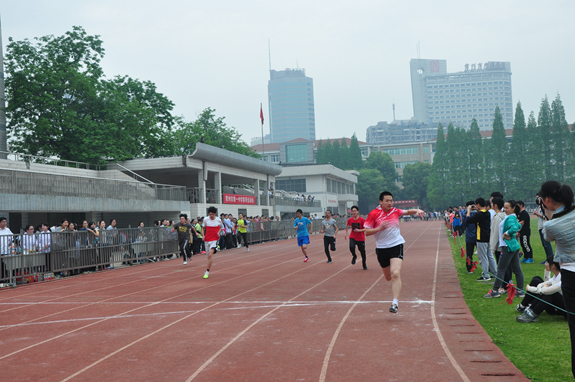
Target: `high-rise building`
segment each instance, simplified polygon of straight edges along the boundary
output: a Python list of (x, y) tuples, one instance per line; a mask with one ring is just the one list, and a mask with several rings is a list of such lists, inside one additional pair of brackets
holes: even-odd
[(270, 79), (268, 83), (268, 92), (270, 116), (271, 138), (271, 143), (279, 143), (301, 138), (312, 141), (315, 140), (315, 119), (314, 106), (313, 83), (312, 78), (306, 77), (304, 69), (286, 69), (282, 71), (270, 70)]
[(447, 73), (446, 60), (412, 59), (410, 63), (414, 117), (422, 122), (447, 124), (452, 121), (455, 126), (469, 128), (473, 117), (477, 120), (480, 130), (487, 130), (492, 129), (495, 107), (499, 106), (503, 118), (503, 122), (506, 129), (511, 129), (513, 124), (513, 113), (511, 71), (509, 62), (490, 62), (474, 64), (466, 64), (463, 72)]

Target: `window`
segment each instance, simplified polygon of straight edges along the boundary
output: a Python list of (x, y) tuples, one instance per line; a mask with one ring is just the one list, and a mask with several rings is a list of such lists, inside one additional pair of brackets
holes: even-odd
[(423, 153), (428, 153), (428, 146), (424, 146), (423, 149)]
[(308, 162), (307, 153), (307, 144), (300, 144), (298, 145), (286, 145), (286, 159), (288, 163)]
[(306, 192), (306, 179), (300, 179), (278, 180), (276, 179), (276, 185), (275, 183), (276, 190), (281, 190), (289, 192)]

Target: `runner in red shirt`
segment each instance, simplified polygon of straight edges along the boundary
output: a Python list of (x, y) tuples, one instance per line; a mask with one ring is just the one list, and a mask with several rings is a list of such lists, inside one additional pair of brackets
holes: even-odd
[(218, 210), (212, 206), (208, 208), (208, 218), (205, 218), (202, 224), (203, 228), (203, 238), (207, 252), (208, 262), (206, 271), (203, 277), (206, 279), (209, 277), (210, 267), (211, 269), (213, 255), (217, 252), (217, 244), (220, 237), (220, 231), (224, 230), (223, 224), (220, 218), (216, 216)]
[(352, 259), (351, 264), (353, 265), (356, 263), (357, 257), (355, 250), (356, 245), (361, 255), (363, 268), (365, 270), (367, 270), (366, 262), (365, 241), (365, 234), (362, 232), (355, 232), (354, 229), (364, 229), (365, 219), (359, 216), (359, 208), (356, 206), (352, 206), (351, 209), (353, 217), (348, 219), (346, 226), (345, 241), (348, 237), (348, 229), (351, 228), (351, 234), (349, 234), (349, 248), (352, 255)]
[(399, 222), (399, 218), (404, 215), (417, 215), (422, 216), (425, 212), (417, 208), (405, 211), (393, 207), (393, 196), (389, 191), (385, 191), (380, 194), (379, 201), (380, 206), (373, 210), (368, 216), (364, 224), (365, 229), (354, 229), (354, 232), (364, 232), (368, 236), (375, 235), (376, 247), (376, 252), (380, 266), (387, 281), (392, 281), (392, 288), (393, 300), (389, 311), (396, 314), (398, 310), (398, 300), (402, 286), (400, 276), (400, 272), (403, 259), (403, 245), (405, 241), (400, 233)]

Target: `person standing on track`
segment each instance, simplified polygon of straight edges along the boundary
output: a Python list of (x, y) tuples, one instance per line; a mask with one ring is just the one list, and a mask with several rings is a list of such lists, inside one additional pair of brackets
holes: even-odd
[(295, 212), (297, 217), (294, 221), (293, 227), (296, 231), (298, 246), (300, 246), (301, 250), (305, 257), (303, 262), (307, 262), (309, 259), (306, 250), (310, 242), (309, 237), (312, 231), (311, 226), (311, 222), (307, 217), (303, 217), (303, 213), (301, 209), (299, 209)]
[(328, 260), (327, 263), (331, 263), (332, 261), (330, 253), (330, 247), (332, 252), (336, 250), (336, 236), (339, 230), (337, 223), (333, 218), (330, 210), (326, 210), (325, 218), (322, 222), (322, 228), (319, 233), (324, 233), (324, 249)]
[(356, 206), (352, 206), (351, 209), (352, 213), (352, 217), (347, 220), (346, 226), (345, 241), (348, 237), (348, 229), (351, 228), (351, 232), (349, 235), (349, 248), (352, 255), (352, 259), (351, 263), (353, 266), (356, 262), (357, 256), (355, 252), (356, 245), (361, 255), (363, 268), (365, 270), (367, 270), (366, 262), (365, 241), (365, 234), (362, 232), (355, 232), (354, 229), (364, 229), (365, 219), (359, 216), (359, 208)]
[(189, 252), (188, 243), (193, 242), (193, 238), (191, 237), (192, 229), (193, 229), (192, 225), (187, 222), (187, 214), (179, 214), (180, 222), (174, 225), (170, 232), (174, 233), (177, 229), (178, 242), (179, 242), (180, 253), (183, 258), (183, 264), (186, 265), (187, 263), (187, 259), (192, 256)]
[(218, 210), (213, 206), (208, 207), (208, 217), (203, 220), (203, 238), (205, 243), (207, 254), (208, 261), (207, 265), (207, 269), (203, 277), (206, 280), (209, 276), (210, 268), (212, 267), (213, 257), (217, 251), (218, 243), (219, 238), (220, 240), (220, 232), (225, 230), (221, 219), (216, 216)]
[(366, 236), (375, 235), (376, 247), (376, 254), (386, 280), (392, 282), (392, 290), (393, 300), (389, 311), (394, 314), (398, 312), (398, 300), (401, 290), (402, 283), (401, 282), (400, 273), (403, 260), (403, 244), (406, 242), (400, 233), (399, 218), (404, 215), (416, 215), (421, 216), (425, 213), (420, 209), (402, 210), (393, 207), (393, 196), (391, 192), (385, 191), (379, 195), (379, 202), (380, 206), (370, 212), (364, 224), (365, 229), (354, 229), (354, 232), (364, 232)]

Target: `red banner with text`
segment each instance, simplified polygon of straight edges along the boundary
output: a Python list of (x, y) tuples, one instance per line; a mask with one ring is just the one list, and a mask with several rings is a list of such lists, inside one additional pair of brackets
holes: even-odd
[(256, 204), (256, 200), (255, 196), (244, 195), (228, 194), (223, 194), (223, 203), (226, 204), (239, 204), (254, 205)]

